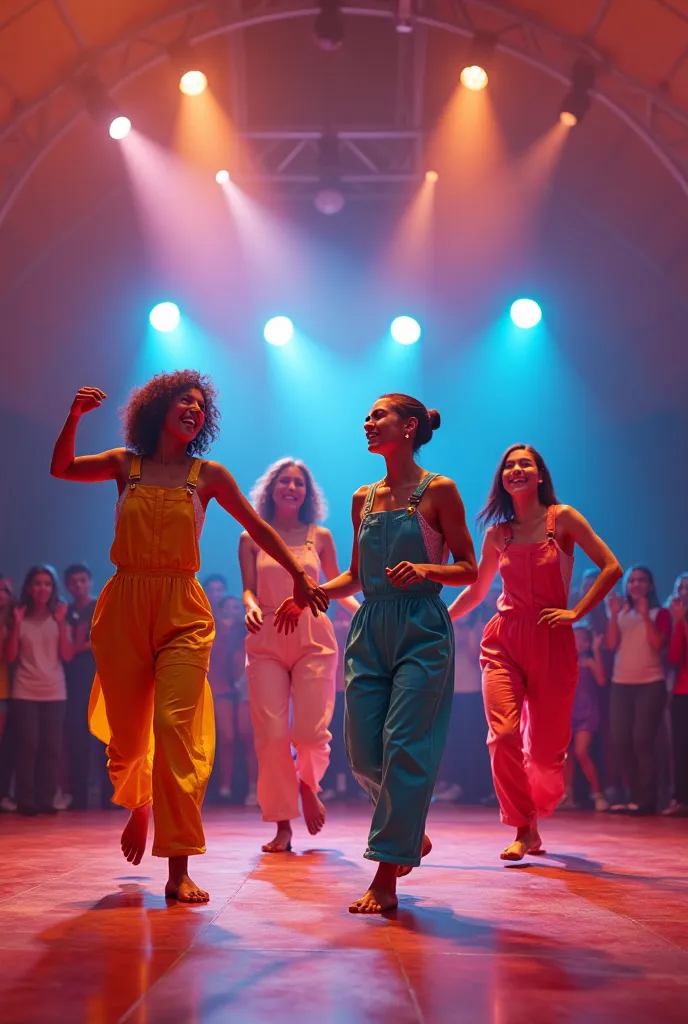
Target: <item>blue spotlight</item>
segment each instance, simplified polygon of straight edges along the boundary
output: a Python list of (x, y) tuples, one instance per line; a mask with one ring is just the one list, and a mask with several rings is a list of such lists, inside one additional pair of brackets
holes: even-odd
[(393, 320), (390, 330), (393, 339), (399, 344), (408, 345), (414, 344), (420, 338), (421, 332), (421, 328), (418, 322), (413, 318), (409, 316), (399, 316)]
[(284, 346), (292, 339), (294, 332), (293, 322), (287, 316), (277, 316), (270, 319), (266, 324), (264, 330), (264, 335), (265, 341), (274, 346)]
[(159, 332), (164, 333), (168, 333), (176, 329), (180, 322), (180, 311), (176, 304), (172, 302), (163, 302), (156, 305), (150, 313), (149, 320), (152, 327)]
[(515, 301), (512, 305), (510, 311), (511, 321), (518, 327), (522, 329), (530, 329), (537, 325), (542, 319), (542, 312), (538, 303), (531, 299), (527, 298), (522, 298)]

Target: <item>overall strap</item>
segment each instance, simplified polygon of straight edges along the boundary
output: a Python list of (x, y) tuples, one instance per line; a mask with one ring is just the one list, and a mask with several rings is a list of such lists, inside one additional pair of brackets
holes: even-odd
[(142, 457), (138, 454), (134, 454), (131, 461), (130, 470), (128, 481), (129, 489), (132, 491), (141, 480), (141, 471)]
[(316, 530), (317, 528), (315, 523), (310, 523), (308, 527), (306, 538), (305, 545), (310, 548), (315, 548), (315, 543)]
[(378, 482), (371, 484), (368, 490), (361, 514), (361, 519), (364, 519), (372, 510), (375, 498), (376, 491), (378, 486)]
[(415, 512), (424, 492), (429, 484), (439, 475), (435, 473), (429, 473), (422, 479), (412, 494), (409, 498), (407, 511), (411, 514)]
[(513, 540), (513, 530), (511, 522), (504, 522), (504, 547), (508, 546)]
[(546, 538), (549, 543), (555, 543), (556, 539), (556, 505), (552, 505), (548, 507), (546, 515)]
[(186, 488), (189, 493), (193, 493), (197, 488), (200, 471), (203, 463), (201, 459), (194, 459), (190, 468), (186, 483)]

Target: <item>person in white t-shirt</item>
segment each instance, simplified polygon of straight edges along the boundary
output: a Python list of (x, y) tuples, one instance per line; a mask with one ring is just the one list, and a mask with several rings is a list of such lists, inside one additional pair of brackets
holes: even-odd
[(6, 647), (7, 660), (15, 663), (12, 694), (16, 741), (15, 781), (18, 813), (28, 816), (57, 813), (52, 803), (56, 793), (62, 748), (67, 697), (64, 664), (72, 659), (73, 651), (71, 630), (66, 621), (67, 606), (60, 601), (57, 576), (52, 568), (46, 565), (39, 565), (28, 571), (15, 612)]
[(615, 652), (611, 694), (610, 717), (612, 743), (621, 774), (629, 789), (631, 801), (613, 806), (612, 811), (641, 815), (655, 814), (657, 809), (658, 775), (656, 742), (667, 700), (664, 657), (671, 631), (671, 620), (668, 609), (660, 607), (652, 572), (644, 566), (634, 566), (626, 572), (624, 598), (615, 593), (608, 596), (609, 621), (605, 639), (606, 646)]

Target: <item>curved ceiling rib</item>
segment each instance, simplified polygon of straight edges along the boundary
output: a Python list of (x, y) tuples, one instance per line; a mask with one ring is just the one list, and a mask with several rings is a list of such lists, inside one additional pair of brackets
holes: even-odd
[[(115, 94), (119, 87), (166, 58), (171, 33), (194, 43), (216, 36), (267, 23), (316, 15), (317, 7), (292, 0), (212, 0), (176, 4), (99, 49), (87, 51), (82, 48), (70, 74), (25, 107), (18, 107), (0, 130), (0, 223), (41, 158), (69, 129), (85, 108), (76, 82), (88, 67), (100, 75), (107, 90)], [(683, 56), (675, 61), (663, 86), (648, 86), (616, 66), (594, 41), (612, 0), (600, 0), (584, 36), (575, 36), (513, 5), (495, 0), (426, 0), (418, 5), (417, 23), (469, 38), (476, 29), (487, 27), (498, 34), (498, 49), (535, 67), (556, 80), (567, 84), (574, 59), (583, 56), (595, 62), (600, 70), (593, 95), (639, 135), (688, 196), (688, 115), (672, 100), (668, 90), (669, 79), (682, 65)], [(383, 8), (373, 0), (362, 0), (354, 6), (342, 7), (347, 16), (395, 19), (395, 3)], [(78, 31), (69, 20), (71, 36), (78, 40)]]

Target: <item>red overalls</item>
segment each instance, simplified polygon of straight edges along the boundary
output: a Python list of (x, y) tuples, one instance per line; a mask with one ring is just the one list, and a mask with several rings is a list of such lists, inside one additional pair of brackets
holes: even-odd
[(489, 729), (488, 738), (494, 784), (500, 805), (502, 822), (515, 827), (525, 826), (541, 816), (551, 815), (564, 795), (563, 765), (570, 740), (572, 711), (578, 673), (578, 662), (572, 627), (538, 625), (538, 617), (544, 608), (566, 608), (574, 558), (561, 551), (555, 540), (555, 505), (547, 510), (546, 541), (529, 544), (514, 543), (511, 527), (507, 524), (505, 545), (498, 562), (504, 590), (498, 601), (498, 612), (485, 627), (481, 648), (484, 705)]

